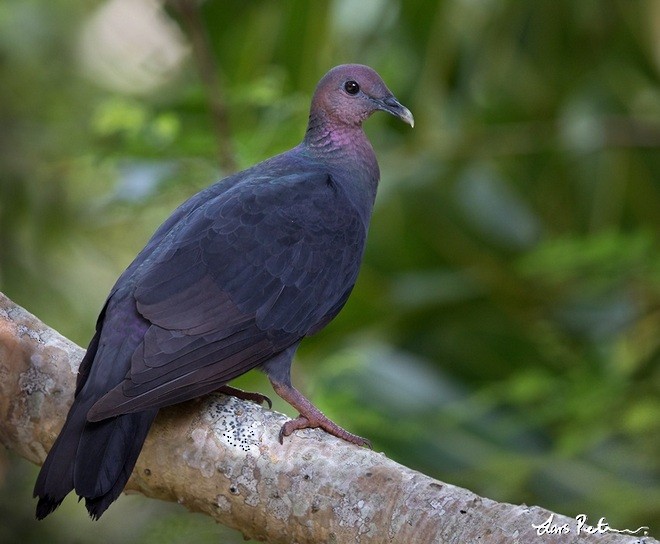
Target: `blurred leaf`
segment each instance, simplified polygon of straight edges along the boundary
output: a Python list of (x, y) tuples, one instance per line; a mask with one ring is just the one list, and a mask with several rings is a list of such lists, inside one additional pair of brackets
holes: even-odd
[(541, 233), (541, 227), (532, 210), (490, 170), (482, 166), (476, 166), (468, 170), (458, 181), (455, 191), (457, 202), (462, 209), (463, 215), (478, 232), (483, 237), (501, 245), (505, 249), (521, 250), (529, 248), (535, 244)]

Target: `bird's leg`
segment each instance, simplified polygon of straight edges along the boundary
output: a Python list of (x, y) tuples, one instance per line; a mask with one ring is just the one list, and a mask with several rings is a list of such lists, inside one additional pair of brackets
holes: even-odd
[(309, 428), (321, 428), (330, 434), (354, 444), (371, 448), (371, 443), (366, 439), (351, 433), (342, 428), (330, 420), (303, 395), (290, 384), (270, 380), (275, 392), (297, 410), (301, 414), (297, 418), (286, 422), (282, 427), (279, 434), (279, 441), (283, 444), (283, 438), (292, 434), (295, 430)]
[(253, 392), (244, 391), (240, 389), (226, 385), (225, 385), (216, 390), (217, 392), (232, 396), (243, 400), (250, 401), (254, 402), (260, 405), (264, 403), (264, 402), (268, 404), (269, 409), (272, 409), (272, 402), (269, 397), (259, 393)]

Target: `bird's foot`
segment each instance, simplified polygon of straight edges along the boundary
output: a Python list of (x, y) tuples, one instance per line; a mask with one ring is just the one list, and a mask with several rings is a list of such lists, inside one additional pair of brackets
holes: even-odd
[(268, 404), (269, 409), (272, 409), (272, 402), (268, 396), (259, 393), (244, 391), (240, 389), (226, 385), (217, 389), (217, 392), (232, 396), (238, 398), (242, 400), (251, 401), (256, 403), (260, 405), (264, 403)]
[(305, 397), (291, 385), (276, 383), (271, 380), (273, 387), (277, 394), (299, 411), (300, 415), (295, 419), (286, 422), (282, 427), (279, 434), (279, 442), (283, 444), (283, 438), (290, 435), (296, 430), (308, 428), (320, 428), (332, 435), (359, 446), (372, 447), (370, 441), (347, 431), (333, 422), (329, 419)]
[(309, 417), (301, 415), (295, 419), (287, 421), (280, 430), (279, 437), (279, 441), (282, 445), (285, 436), (288, 436), (296, 430), (308, 428), (321, 428), (328, 433), (344, 440), (362, 447), (372, 448), (371, 444), (369, 440), (351, 433), (347, 431), (330, 420), (319, 411), (320, 417), (314, 416), (310, 419)]

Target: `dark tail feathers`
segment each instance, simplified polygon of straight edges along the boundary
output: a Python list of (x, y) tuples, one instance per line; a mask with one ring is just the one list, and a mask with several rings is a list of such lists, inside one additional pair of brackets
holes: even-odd
[(125, 414), (94, 423), (87, 422), (86, 416), (95, 399), (86, 401), (78, 397), (71, 408), (65, 424), (43, 465), (34, 488), (34, 496), (39, 498), (36, 513), (37, 519), (43, 519), (57, 508), (69, 492), (75, 489), (80, 498), (85, 498), (87, 510), (93, 519), (98, 519), (109, 506), (121, 493), (134, 467), (149, 429), (157, 413), (155, 409), (137, 413)]

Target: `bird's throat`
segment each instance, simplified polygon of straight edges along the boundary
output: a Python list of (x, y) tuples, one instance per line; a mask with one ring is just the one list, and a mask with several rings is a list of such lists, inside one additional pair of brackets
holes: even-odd
[(316, 123), (311, 118), (303, 144), (311, 154), (324, 161), (345, 164), (364, 172), (367, 177), (375, 178), (378, 182), (379, 172), (375, 154), (371, 145), (363, 130), (361, 125), (333, 125), (325, 120)]

